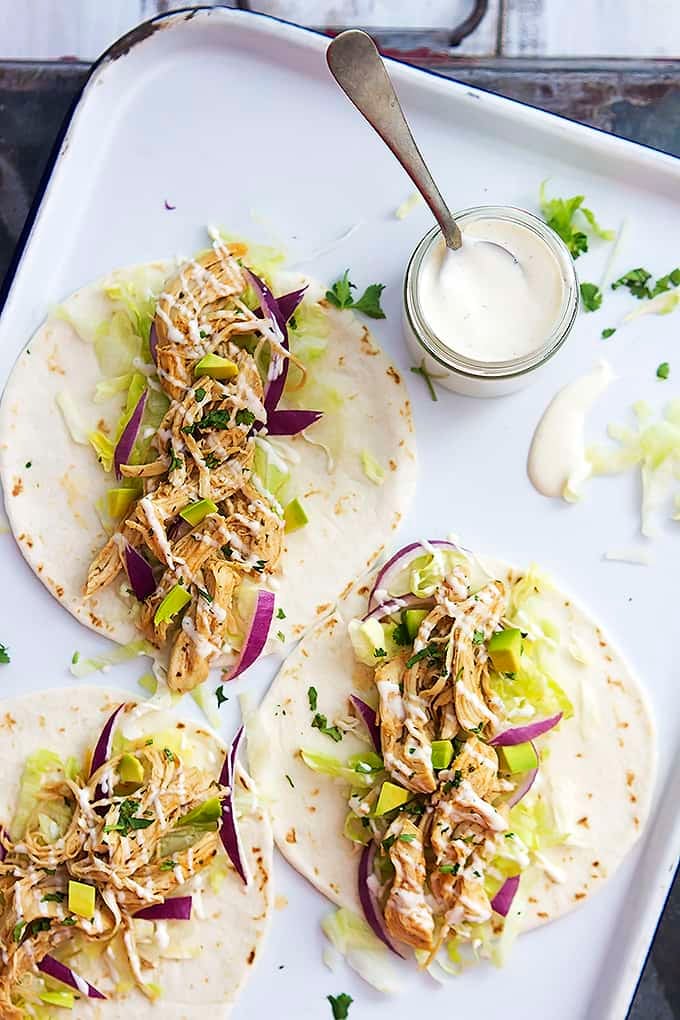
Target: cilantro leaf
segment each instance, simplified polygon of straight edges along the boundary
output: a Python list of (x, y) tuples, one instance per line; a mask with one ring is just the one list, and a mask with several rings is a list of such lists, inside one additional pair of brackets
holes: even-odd
[(658, 278), (652, 290), (652, 296), (668, 291), (672, 285), (674, 287), (680, 286), (680, 268), (676, 268), (666, 275)]
[(224, 693), (224, 688), (222, 684), (216, 688), (215, 693), (218, 708), (228, 701), (228, 697)]
[(599, 309), (602, 303), (603, 295), (599, 287), (595, 283), (580, 283), (580, 290), (582, 302), (586, 311), (595, 311)]
[(664, 362), (659, 365), (656, 371), (657, 378), (664, 380), (668, 379), (670, 372), (670, 366), (668, 362)]
[(240, 409), (236, 412), (235, 421), (237, 425), (244, 425), (248, 426), (252, 425), (255, 419), (255, 415), (251, 410), (243, 408), (245, 409)]
[(341, 278), (334, 283), (326, 293), (326, 300), (335, 307), (341, 309), (354, 309), (360, 311), (368, 317), (379, 319), (386, 317), (380, 303), (381, 294), (384, 289), (384, 284), (370, 284), (365, 290), (359, 299), (355, 301), (352, 295), (352, 290), (356, 290), (356, 285), (349, 280), (349, 270), (346, 270)]
[(616, 236), (614, 231), (605, 229), (600, 226), (591, 210), (583, 206), (585, 196), (577, 195), (566, 199), (556, 198), (548, 199), (546, 192), (546, 180), (540, 186), (539, 201), (542, 215), (549, 227), (555, 231), (565, 243), (574, 259), (578, 258), (580, 254), (587, 252), (589, 243), (587, 234), (579, 228), (575, 219), (579, 213), (592, 233), (601, 239), (611, 241)]
[(315, 687), (311, 686), (308, 689), (308, 699), (310, 710), (315, 713), (317, 709), (318, 699), (318, 693)]
[(7, 664), (11, 662), (8, 648), (4, 645), (0, 643), (0, 664)]
[(328, 726), (327, 716), (317, 713), (312, 722), (312, 727), (319, 729), (321, 733), (330, 737), (333, 741), (338, 742), (342, 740), (342, 734), (337, 726)]
[(347, 1020), (349, 1008), (353, 1002), (352, 997), (345, 993), (342, 993), (337, 996), (330, 995), (326, 996), (331, 1006), (334, 1020)]
[(409, 635), (407, 625), (403, 622), (396, 625), (392, 633), (392, 639), (397, 646), (407, 646), (411, 644), (411, 639)]
[(602, 330), (601, 335), (602, 339), (607, 339), (613, 335), (616, 331), (616, 328), (606, 328)]
[(623, 287), (627, 288), (632, 295), (639, 299), (648, 298), (652, 297), (652, 292), (648, 286), (648, 283), (651, 278), (651, 273), (642, 267), (638, 267), (629, 271), (611, 284), (611, 289), (615, 290)]
[(118, 822), (112, 825), (105, 826), (104, 833), (115, 832), (120, 832), (123, 836), (127, 836), (129, 832), (147, 828), (152, 824), (153, 819), (142, 818), (136, 817), (136, 813), (140, 806), (140, 802), (129, 799), (121, 803), (119, 810), (119, 815)]

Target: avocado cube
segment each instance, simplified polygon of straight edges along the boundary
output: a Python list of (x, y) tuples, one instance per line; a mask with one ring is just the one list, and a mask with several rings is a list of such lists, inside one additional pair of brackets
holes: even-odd
[(309, 519), (303, 505), (299, 499), (296, 497), (288, 503), (284, 509), (285, 532), (290, 533), (298, 530), (306, 525)]
[(202, 522), (209, 514), (215, 513), (219, 510), (217, 506), (212, 500), (205, 498), (189, 504), (184, 509), (180, 511), (180, 516), (190, 525), (195, 526)]
[(492, 635), (487, 645), (487, 649), (495, 670), (500, 673), (510, 673), (518, 671), (520, 667), (520, 659), (522, 648), (522, 635), (519, 629), (513, 628), (499, 631)]
[(504, 746), (498, 747), (501, 769), (512, 774), (526, 772), (538, 766), (538, 756), (535, 748), (532, 742), (528, 741), (520, 744)]
[(118, 773), (121, 782), (138, 785), (142, 783), (144, 779), (144, 770), (141, 762), (137, 758), (130, 754), (124, 754), (119, 764)]
[(194, 376), (198, 377), (205, 376), (221, 380), (230, 380), (234, 378), (238, 375), (238, 365), (229, 359), (213, 354), (207, 354), (199, 360), (194, 367)]
[(411, 794), (402, 788), (386, 780), (382, 785), (375, 809), (374, 813), (375, 817), (384, 815), (404, 804), (411, 798)]
[(427, 610), (412, 609), (410, 610), (405, 610), (403, 619), (406, 627), (409, 638), (413, 641), (417, 636), (421, 623), (428, 614)]
[(94, 916), (96, 892), (95, 887), (90, 885), (71, 880), (68, 882), (68, 906), (70, 913), (90, 919)]
[(431, 750), (432, 769), (439, 770), (448, 768), (453, 758), (453, 744), (451, 740), (446, 739), (444, 740), (436, 740), (432, 742)]

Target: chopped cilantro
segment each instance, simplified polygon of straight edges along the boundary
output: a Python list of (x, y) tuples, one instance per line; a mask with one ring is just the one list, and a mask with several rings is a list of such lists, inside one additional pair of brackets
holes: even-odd
[(451, 864), (440, 865), (438, 869), (440, 873), (447, 874), (451, 874), (455, 875), (458, 873), (460, 865), (457, 863)]
[(174, 762), (176, 759), (175, 755), (171, 749), (166, 746), (163, 750), (164, 757), (170, 762)]
[(26, 923), (25, 921), (21, 921), (14, 925), (12, 936), (15, 943), (20, 943)]
[(642, 267), (638, 267), (627, 272), (611, 284), (611, 289), (614, 290), (624, 287), (628, 289), (631, 294), (638, 299), (651, 298), (652, 292), (647, 283), (651, 280), (651, 273)]
[(264, 571), (266, 565), (266, 561), (262, 559), (257, 560), (253, 568), (256, 572), (261, 573)]
[(414, 834), (405, 834), (403, 833), (398, 836), (399, 841), (406, 843), (413, 843), (416, 837)]
[(342, 733), (337, 726), (328, 726), (327, 717), (317, 712), (312, 722), (312, 727), (320, 730), (325, 735), (329, 736), (333, 741), (338, 742), (342, 740)]
[(278, 619), (282, 620), (286, 618), (286, 614), (282, 608), (278, 608), (276, 615), (277, 619)]
[(33, 462), (29, 461), (25, 463), (25, 467), (26, 469), (30, 469), (32, 467), (32, 463)]
[(613, 335), (616, 331), (616, 328), (604, 328), (601, 333), (601, 339), (607, 339)]
[(434, 643), (431, 643), (409, 658), (406, 663), (406, 668), (409, 669), (418, 662), (426, 658), (434, 662), (441, 661), (444, 653), (443, 647)]
[(221, 551), (227, 560), (231, 560), (233, 556), (233, 551), (231, 545), (228, 543), (221, 547)]
[(181, 431), (198, 439), (203, 432), (215, 430), (221, 431), (229, 428), (230, 411), (226, 409), (215, 409), (208, 412), (198, 421), (190, 425), (183, 426)]
[(462, 781), (462, 771), (457, 769), (456, 769), (452, 778), (444, 783), (443, 789), (445, 793), (449, 793), (453, 789), (457, 789), (460, 785)]
[(215, 689), (215, 694), (217, 701), (217, 705), (219, 709), (223, 704), (229, 700), (227, 696), (224, 695), (224, 689), (222, 683)]
[(386, 853), (391, 848), (396, 841), (396, 834), (392, 834), (384, 839), (381, 844), (382, 848)]
[(62, 892), (56, 891), (57, 892), (47, 893), (41, 898), (41, 902), (46, 902), (63, 903), (67, 896)]
[(236, 414), (235, 419), (236, 424), (249, 426), (253, 424), (255, 417), (254, 413), (248, 409), (239, 409)]
[(582, 302), (585, 309), (590, 312), (598, 310), (601, 306), (603, 297), (602, 292), (596, 284), (586, 282), (580, 284), (580, 290)]
[(425, 365), (425, 361), (424, 357), (419, 366), (412, 366), (409, 370), (413, 373), (419, 375), (424, 379), (430, 394), (431, 400), (434, 402), (438, 402), (438, 397), (433, 382), (433, 378)]
[(347, 1020), (348, 1016), (349, 1008), (353, 1002), (353, 998), (344, 992), (336, 996), (328, 995), (327, 998), (331, 1006), (334, 1020)]
[(77, 664), (80, 658), (80, 654), (79, 651), (75, 651), (72, 656), (71, 662), (73, 665)]
[(198, 402), (202, 402), (206, 395), (206, 390), (202, 387), (198, 387), (194, 392), (195, 397)]
[(310, 686), (307, 693), (310, 710), (315, 713), (317, 709), (318, 699), (318, 693), (315, 687)]
[(121, 803), (119, 810), (119, 819), (117, 823), (104, 827), (104, 833), (119, 832), (126, 837), (130, 831), (144, 829), (148, 827), (152, 824), (152, 819), (134, 817), (141, 804), (138, 801), (128, 799)]
[(183, 465), (183, 459), (175, 454), (175, 450), (171, 441), (168, 445), (168, 456), (170, 461), (169, 470), (171, 472), (179, 468)]
[(166, 860), (159, 865), (159, 870), (162, 872), (172, 871), (176, 867), (176, 863), (172, 860)]
[(369, 317), (379, 319), (385, 318), (385, 314), (380, 304), (380, 298), (385, 285), (379, 284), (372, 284), (368, 286), (360, 298), (354, 301), (351, 291), (357, 287), (349, 279), (349, 270), (346, 270), (342, 277), (333, 284), (330, 290), (326, 292), (326, 299), (334, 306), (341, 309), (354, 309), (362, 312)]
[(283, 631), (279, 630), (280, 631), (277, 631), (276, 635), (278, 639), (281, 643), (285, 643), (286, 639), (285, 635)]
[(392, 639), (397, 646), (407, 646), (411, 644), (411, 639), (409, 635), (407, 626), (404, 622), (400, 622), (394, 629), (392, 633)]
[(63, 919), (60, 923), (64, 926), (72, 926), (76, 925), (77, 921), (76, 917), (72, 915)]
[(208, 591), (197, 586), (197, 592), (199, 596), (209, 603), (213, 603), (213, 598)]
[(215, 470), (222, 462), (215, 455), (211, 453), (204, 457), (204, 463), (207, 468), (211, 470)]
[(0, 643), (0, 664), (7, 664), (11, 662), (8, 647)]
[(668, 362), (665, 362), (660, 364), (657, 368), (656, 372), (656, 376), (660, 379), (664, 380), (668, 379), (670, 372), (670, 366)]
[(294, 783), (290, 776), (287, 773), (285, 777), (292, 789), (296, 788), (295, 787)]
[(374, 651), (374, 657), (379, 658), (386, 657), (387, 653), (385, 649), (383, 648), (375, 648)]
[(484, 643), (485, 639), (484, 631), (480, 630), (474, 630), (472, 641), (473, 645), (480, 645)]

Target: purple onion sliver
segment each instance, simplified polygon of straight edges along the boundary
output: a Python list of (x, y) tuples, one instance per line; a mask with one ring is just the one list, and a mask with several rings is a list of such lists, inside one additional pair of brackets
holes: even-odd
[(379, 604), (362, 617), (363, 621), (374, 618), (379, 620), (387, 616), (391, 615), (404, 609), (427, 608), (433, 608), (435, 603), (433, 598), (421, 598), (411, 594), (407, 594)]
[(513, 792), (507, 803), (510, 808), (519, 803), (527, 794), (532, 787), (538, 773), (538, 766), (525, 774), (521, 782)]
[(134, 915), (136, 919), (142, 919), (154, 921), (161, 920), (190, 920), (192, 911), (192, 896), (181, 896), (168, 899), (162, 903), (153, 905), (138, 912)]
[(149, 342), (150, 353), (155, 365), (157, 365), (157, 354), (158, 338), (155, 321), (153, 321), (150, 329)]
[(488, 742), (495, 746), (512, 746), (531, 741), (556, 726), (562, 718), (563, 713), (561, 712), (551, 717), (519, 727), (509, 729), (497, 735)]
[(380, 729), (377, 723), (377, 715), (374, 709), (356, 695), (352, 694), (350, 697), (350, 701), (366, 726), (376, 750), (380, 753), (381, 749), (381, 742)]
[(7, 854), (7, 850), (4, 844), (3, 840), (8, 838), (8, 834), (4, 827), (0, 826), (0, 863), (4, 860)]
[(302, 410), (273, 410), (268, 413), (266, 425), (267, 433), (273, 436), (292, 436), (298, 434), (313, 425), (323, 417), (323, 412)]
[(303, 288), (278, 296), (276, 299), (282, 318), (287, 323), (302, 301), (308, 286), (306, 284)]
[(363, 848), (359, 864), (358, 877), (358, 892), (363, 911), (367, 922), (376, 936), (394, 953), (401, 958), (404, 958), (392, 942), (386, 929), (383, 917), (376, 899), (370, 888), (369, 879), (373, 877), (373, 863), (376, 850), (376, 845), (373, 841)]
[(111, 757), (111, 747), (114, 724), (119, 713), (125, 706), (124, 703), (116, 708), (107, 721), (99, 737), (92, 756), (90, 772), (90, 777)]
[(233, 680), (246, 670), (259, 656), (265, 646), (274, 612), (275, 602), (275, 597), (273, 593), (265, 589), (259, 589), (255, 608), (237, 661), (231, 669), (223, 674), (223, 680), (228, 681)]
[[(426, 552), (422, 542), (413, 542), (397, 551), (383, 566), (378, 573), (375, 580), (370, 593), (368, 603), (369, 610), (374, 608), (375, 604), (375, 593), (382, 587), (392, 569), (400, 565), (402, 561), (408, 557), (416, 550), (421, 550), (421, 552)], [(444, 540), (429, 540), (428, 544), (432, 546), (450, 548), (458, 551), (459, 547), (455, 543)]]
[(148, 396), (148, 387), (141, 395), (122, 433), (114, 451), (114, 463), (116, 478), (121, 479), (120, 464), (128, 464), (141, 425)]
[[(276, 299), (267, 286), (252, 270), (246, 269), (245, 271), (257, 295), (263, 315), (271, 319), (275, 329), (279, 334), (281, 346), (289, 352), (289, 342), (286, 322)], [(289, 358), (284, 358), (280, 371), (275, 378), (268, 381), (265, 388), (264, 405), (268, 415), (276, 409), (283, 393), (288, 374)]]
[(47, 955), (36, 965), (40, 971), (55, 980), (59, 981), (89, 998), (105, 1000), (107, 997), (87, 981), (76, 974), (73, 970), (51, 956)]
[(220, 830), (220, 837), (225, 850), (242, 880), (247, 887), (250, 883), (250, 878), (244, 860), (244, 855), (238, 830), (236, 815), (234, 807), (234, 783), (238, 750), (245, 731), (242, 725), (236, 734), (226, 755), (219, 781), (221, 785), (228, 787), (229, 792), (222, 802), (222, 824)]
[(126, 572), (136, 598), (141, 602), (153, 594), (157, 586), (150, 564), (134, 547), (126, 543), (124, 552)]
[(518, 889), (520, 881), (520, 876), (514, 876), (507, 879), (491, 901), (492, 910), (506, 918)]

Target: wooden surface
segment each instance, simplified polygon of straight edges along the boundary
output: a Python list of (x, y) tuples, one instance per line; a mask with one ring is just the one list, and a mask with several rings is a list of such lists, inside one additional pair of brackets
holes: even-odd
[[(488, 12), (477, 29), (455, 51), (464, 56), (680, 57), (680, 0), (549, 0), (488, 0)], [(209, 0), (109, 0), (0, 0), (0, 59), (57, 59), (66, 57), (93, 60), (118, 37), (139, 22), (174, 7), (211, 5)], [(405, 28), (422, 33), (417, 42), (439, 40), (471, 12), (475, 0), (221, 0), (223, 5), (248, 7), (302, 24), (317, 26), (360, 25), (391, 29)]]
[[(432, 38), (423, 49), (413, 52), (412, 35), (392, 29), (387, 34), (395, 51), (444, 74), (680, 155), (680, 61), (644, 62), (591, 61), (575, 63), (562, 60), (452, 59), (441, 45), (442, 34)], [(0, 62), (0, 287), (34, 196), (39, 192), (41, 178), (62, 122), (88, 73), (86, 66), (71, 64), (9, 64)], [(676, 1020), (680, 1015), (680, 886), (677, 879), (629, 1016), (629, 1020)], [(90, 45), (93, 54), (112, 41), (103, 37), (101, 22), (81, 23), (76, 33), (63, 20), (63, 30), (72, 32), (66, 52)], [(49, 16), (37, 35), (24, 36), (25, 45), (35, 46), (37, 37), (48, 48), (55, 11), (62, 0), (44, 0), (43, 7)], [(149, 0), (96, 0), (96, 4), (115, 8), (116, 18), (152, 4)], [(8, 46), (3, 19), (8, 0), (0, 0), (0, 51)], [(12, 0), (11, 9), (19, 14), (19, 8), (40, 6), (37, 0)], [(577, 1), (549, 0), (572, 10), (580, 7)], [(509, 1008), (508, 1018), (519, 1016), (517, 1009)], [(63, 0), (70, 4), (82, 6), (80, 0)], [(122, 19), (116, 32), (127, 29)], [(680, 9), (679, 0), (673, 0), (676, 11)], [(521, 0), (525, 8), (531, 0)], [(591, 0), (594, 8), (601, 0)], [(621, 0), (620, 9), (629, 6)]]

